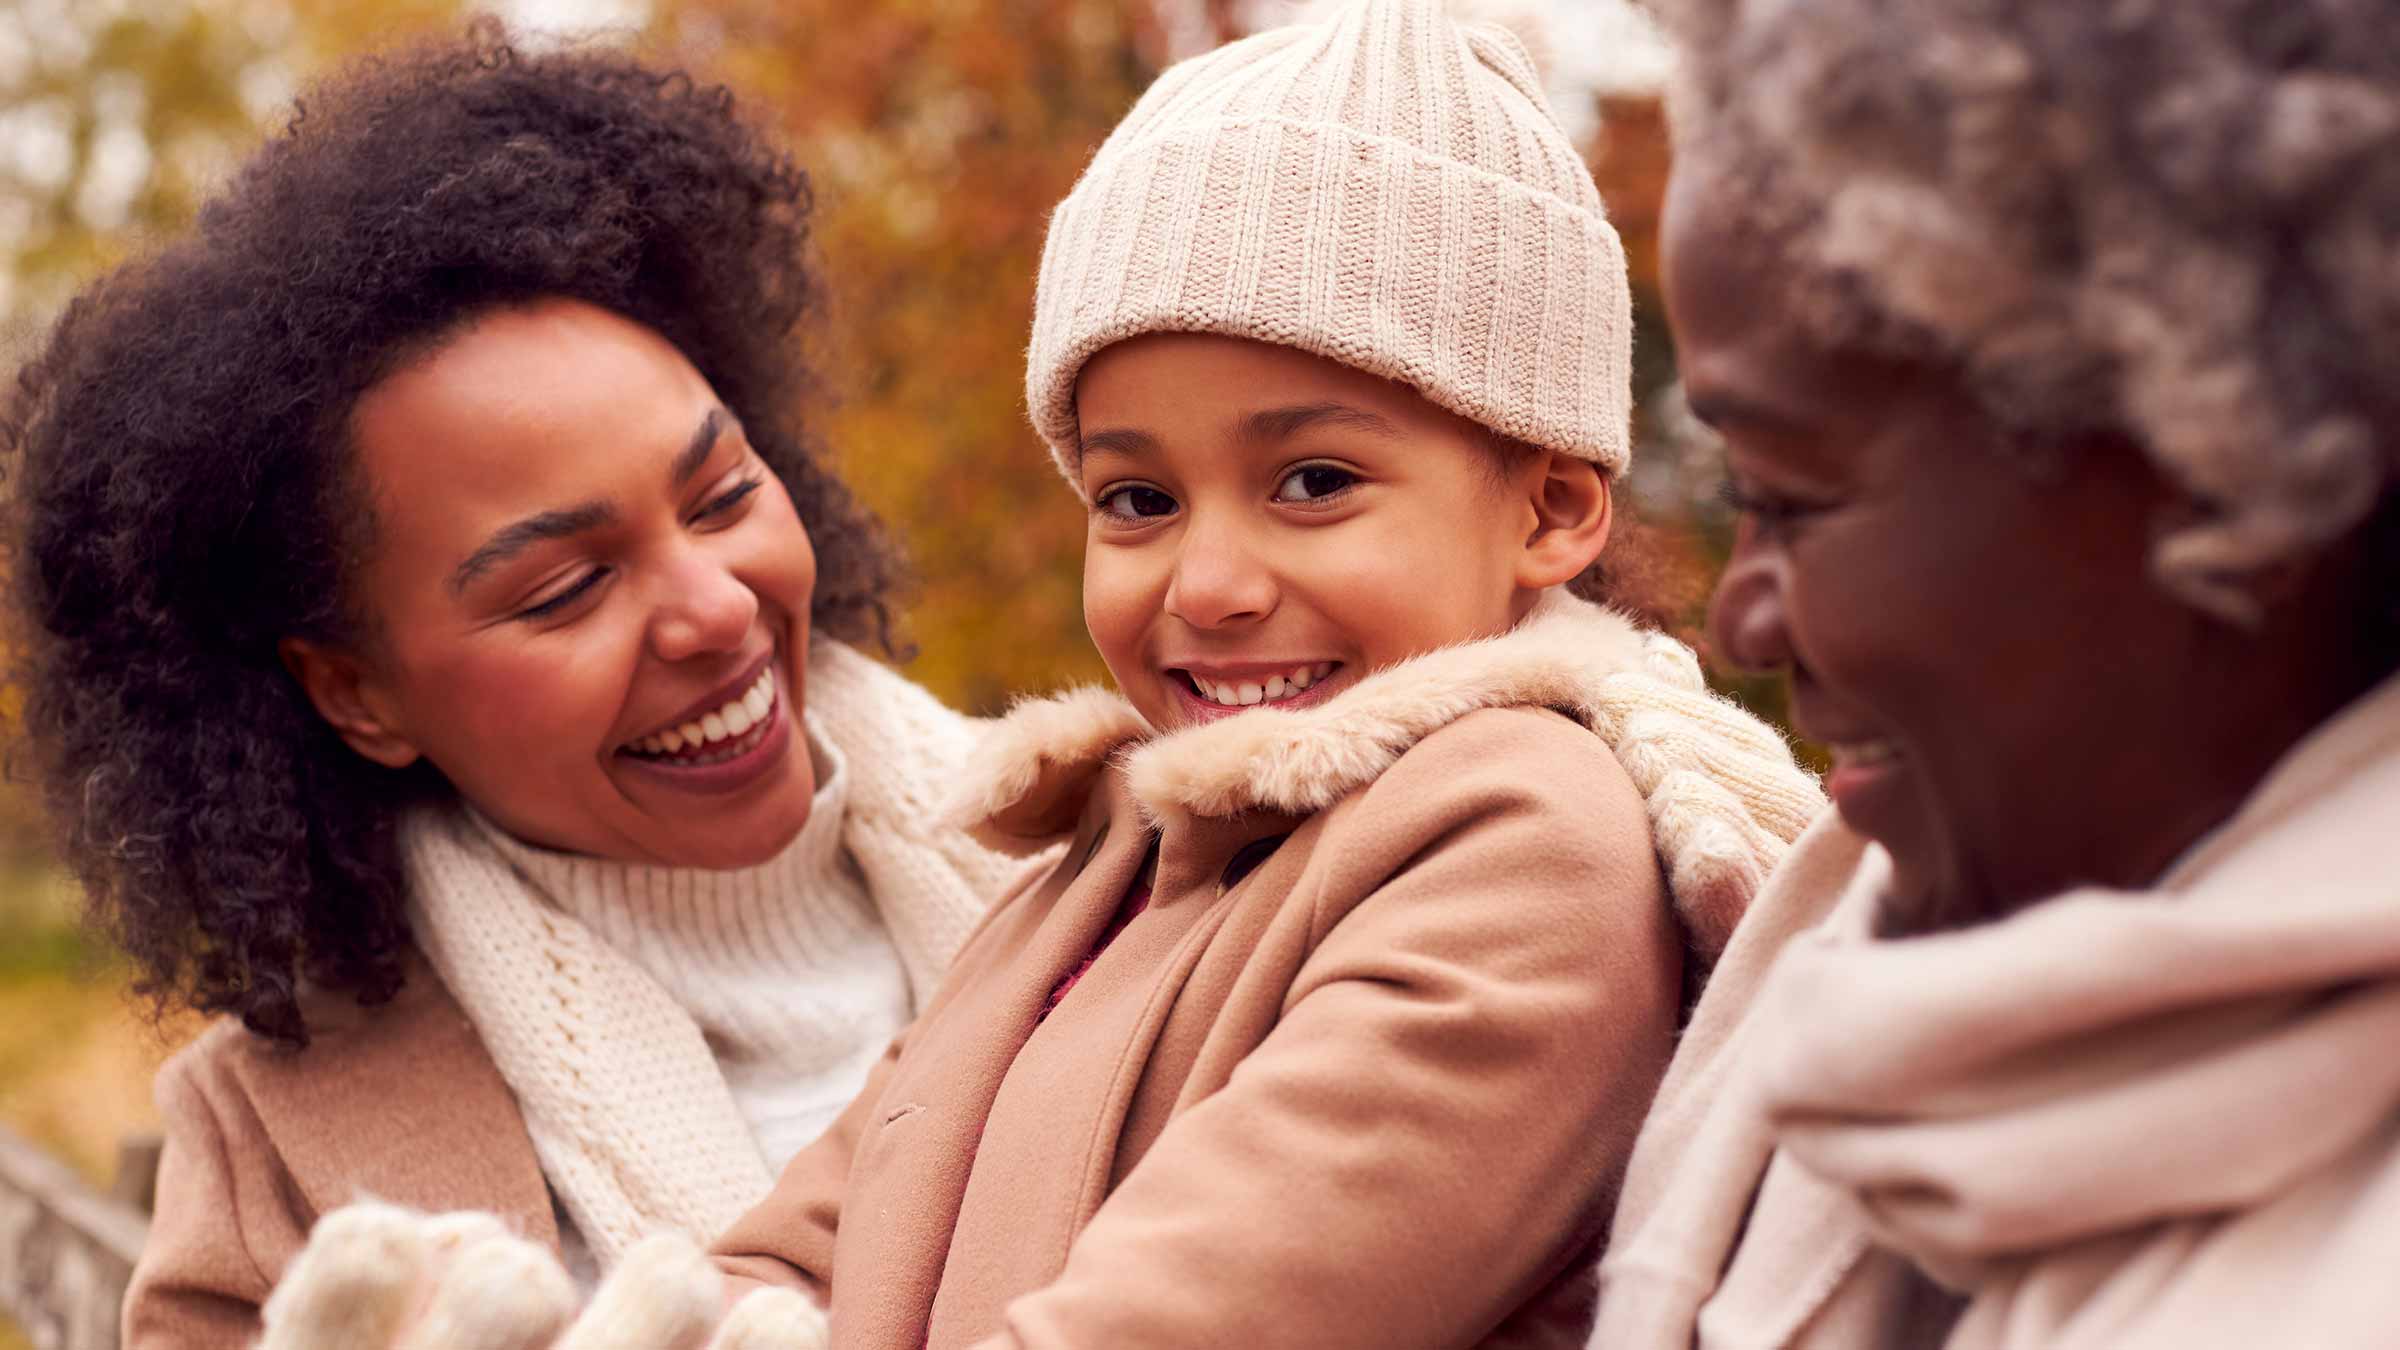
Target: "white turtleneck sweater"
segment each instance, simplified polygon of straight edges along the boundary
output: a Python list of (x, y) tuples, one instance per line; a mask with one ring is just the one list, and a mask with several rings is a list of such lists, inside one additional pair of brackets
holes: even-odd
[(819, 782), (807, 824), (782, 854), (757, 867), (724, 871), (638, 865), (533, 848), (484, 823), (487, 837), (548, 899), (654, 980), (697, 1025), (770, 1174), (818, 1137), (857, 1093), (872, 1066), (914, 1011), (907, 971), (841, 834), (849, 787), (846, 762), (810, 728), (808, 739)]
[(766, 1196), (781, 1163), (816, 1137), (852, 1097), (992, 900), (1042, 859), (1014, 859), (981, 847), (948, 821), (938, 806), (983, 730), (904, 678), (838, 642), (818, 641), (808, 655), (804, 725), (820, 779), (809, 822), (782, 855), (757, 868), (727, 872), (634, 865), (531, 848), (460, 807), (427, 809), (403, 823), (415, 939), (475, 1027), (512, 1093), (559, 1209), (568, 1256), (591, 1275), (648, 1233), (668, 1229), (705, 1242)]

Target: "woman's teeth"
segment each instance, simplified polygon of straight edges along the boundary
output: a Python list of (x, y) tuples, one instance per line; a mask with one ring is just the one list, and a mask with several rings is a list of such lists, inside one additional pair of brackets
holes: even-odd
[(680, 763), (704, 764), (730, 758), (754, 747), (753, 731), (763, 733), (777, 701), (773, 665), (768, 666), (753, 685), (739, 697), (697, 719), (629, 743), (627, 751), (647, 757), (673, 757)]
[(1215, 682), (1185, 671), (1197, 693), (1205, 700), (1226, 707), (1252, 706), (1276, 702), (1297, 696), (1328, 676), (1338, 663), (1323, 662), (1297, 667), (1287, 672), (1272, 676), (1262, 682)]
[(1897, 748), (1889, 741), (1876, 740), (1870, 741), (1834, 743), (1828, 747), (1834, 758), (1845, 765), (1862, 767), (1882, 763), (1897, 758)]

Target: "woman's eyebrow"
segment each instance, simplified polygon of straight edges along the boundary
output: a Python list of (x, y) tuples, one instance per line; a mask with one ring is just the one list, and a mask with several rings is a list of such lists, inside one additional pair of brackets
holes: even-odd
[[(450, 578), (450, 590), (457, 595), (483, 575), (538, 542), (567, 537), (616, 520), (616, 509), (606, 502), (590, 502), (571, 507), (542, 512), (505, 526), (459, 564)], [(710, 408), (670, 468), (670, 485), (680, 489), (705, 465), (725, 428), (733, 421), (722, 407)]]
[(705, 414), (687, 446), (679, 455), (671, 467), (670, 484), (671, 488), (681, 488), (705, 465), (722, 431), (732, 420), (723, 407), (713, 407)]
[(568, 537), (616, 520), (616, 507), (606, 502), (589, 502), (575, 506), (542, 512), (503, 527), (458, 565), (449, 581), (453, 595), (460, 594), (479, 577), (539, 542)]

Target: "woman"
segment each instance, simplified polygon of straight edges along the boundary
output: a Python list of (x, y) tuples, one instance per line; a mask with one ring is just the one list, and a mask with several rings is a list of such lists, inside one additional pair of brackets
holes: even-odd
[(520, 56), (488, 28), (462, 43), (363, 68), (320, 90), (183, 237), (93, 285), (25, 373), (4, 427), (19, 525), (11, 572), (25, 625), (26, 724), (72, 864), (157, 999), (227, 1016), (160, 1074), (167, 1137), (155, 1226), (126, 1309), (133, 1348), (247, 1345), (262, 1303), (320, 1213), (364, 1194), (433, 1210), (484, 1209), (589, 1275), (652, 1229), (711, 1236), (765, 1194), (776, 1169), (839, 1112), (1015, 864), (933, 824), (942, 779), (978, 739), (974, 726), (846, 644), (884, 642), (895, 560), (872, 521), (806, 447), (799, 326), (812, 311), (806, 178), (737, 118), (726, 95), (603, 53)]
[(1701, 1004), (1636, 1152), (1604, 1272), (1598, 1346), (2389, 1346), (2400, 1312), (2389, 1263), (2400, 1225), (2400, 627), (2400, 57), (2392, 5), (2326, 0), (2145, 4), (1686, 0), (1675, 12), (1688, 52), (1666, 229), (1666, 290), (1694, 408), (1724, 434), (1743, 528), (1712, 613), (1721, 653), (1790, 676), (1800, 726), (1835, 747), (1828, 788), (1841, 820), (1804, 838), (1756, 905)]

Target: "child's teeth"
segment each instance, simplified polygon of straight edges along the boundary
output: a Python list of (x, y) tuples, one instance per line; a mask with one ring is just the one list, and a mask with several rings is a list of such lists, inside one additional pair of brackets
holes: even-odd
[(1246, 707), (1277, 703), (1297, 696), (1327, 678), (1336, 663), (1325, 662), (1300, 667), (1268, 677), (1260, 682), (1237, 681), (1217, 683), (1187, 671), (1180, 672), (1203, 699), (1223, 707)]

